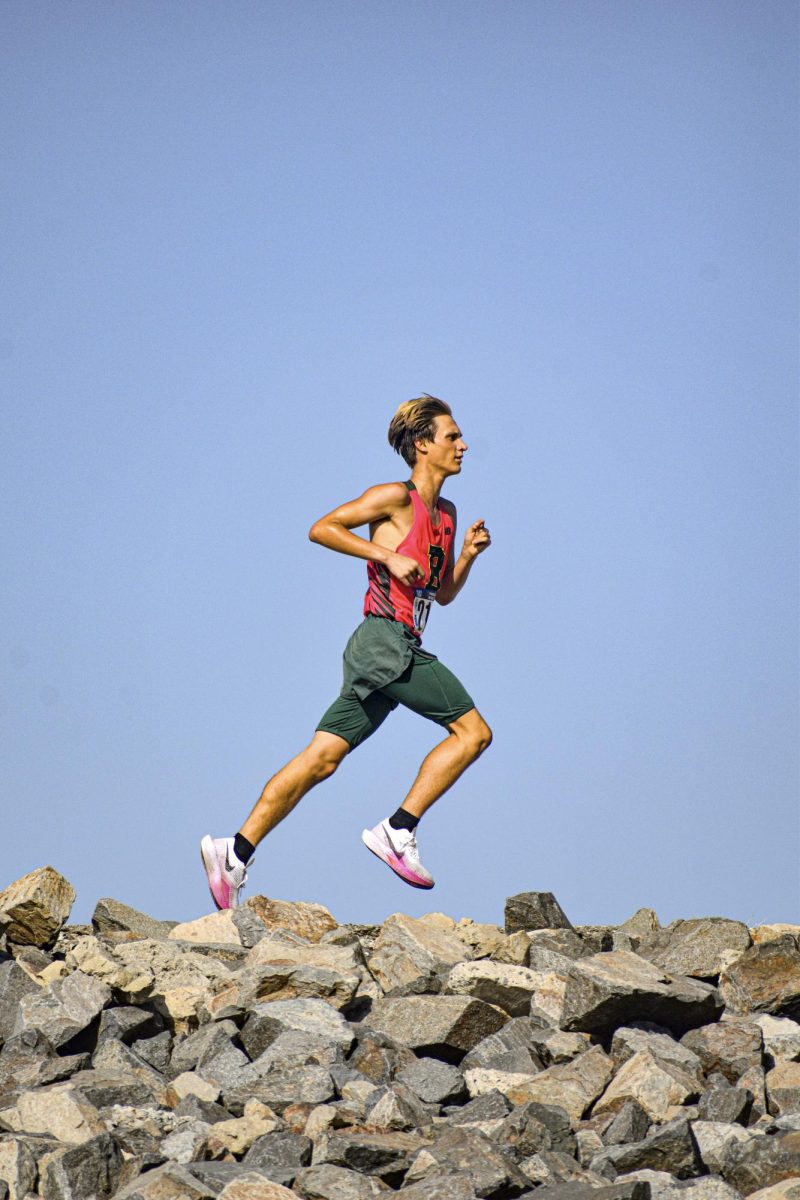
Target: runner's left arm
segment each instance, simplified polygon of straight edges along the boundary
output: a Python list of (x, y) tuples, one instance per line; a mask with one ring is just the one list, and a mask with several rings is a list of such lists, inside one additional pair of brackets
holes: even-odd
[[(436, 593), (437, 602), (444, 605), (451, 603), (456, 597), (466, 582), (475, 559), (491, 545), (491, 538), (483, 520), (475, 521), (467, 530), (460, 555), (456, 560), (452, 548), (449, 562), (439, 588)], [(452, 512), (455, 533), (456, 512), (453, 507)]]

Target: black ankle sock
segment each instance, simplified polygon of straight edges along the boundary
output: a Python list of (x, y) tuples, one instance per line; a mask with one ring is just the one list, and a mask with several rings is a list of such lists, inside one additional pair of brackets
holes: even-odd
[(420, 819), (407, 811), (400, 807), (396, 811), (389, 819), (390, 826), (395, 829), (406, 829), (412, 832), (416, 829)]
[(255, 848), (250, 842), (239, 833), (236, 833), (233, 848), (235, 856), (245, 865), (254, 854)]

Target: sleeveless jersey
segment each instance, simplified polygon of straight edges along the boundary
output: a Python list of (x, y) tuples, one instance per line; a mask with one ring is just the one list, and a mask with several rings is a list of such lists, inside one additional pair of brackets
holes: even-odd
[(413, 483), (409, 480), (405, 485), (409, 491), (413, 512), (413, 518), (410, 531), (396, 549), (396, 553), (416, 559), (425, 575), (418, 586), (411, 587), (400, 583), (383, 564), (371, 561), (367, 563), (368, 587), (364, 603), (364, 614), (388, 618), (403, 623), (419, 638), (424, 629), (434, 597), (449, 559), (454, 533), (454, 523), (450, 514), (437, 504), (438, 523), (434, 524)]

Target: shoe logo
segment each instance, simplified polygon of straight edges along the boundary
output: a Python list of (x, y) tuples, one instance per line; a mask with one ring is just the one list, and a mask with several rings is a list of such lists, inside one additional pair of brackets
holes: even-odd
[(229, 852), (226, 846), (225, 862), (225, 866), (228, 871), (231, 872), (234, 870), (234, 866), (230, 863), (229, 856)]

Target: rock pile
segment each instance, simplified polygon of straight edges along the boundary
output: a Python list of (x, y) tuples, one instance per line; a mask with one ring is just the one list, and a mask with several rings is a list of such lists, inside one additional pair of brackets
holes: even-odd
[(800, 926), (747, 926), (721, 918), (683, 920), (662, 929), (654, 912), (642, 909), (622, 925), (573, 927), (551, 894), (527, 893), (507, 900), (504, 928), (434, 914), (418, 919), (395, 913), (380, 926), (339, 925), (323, 906), (253, 897), (241, 908), (181, 924), (156, 920), (109, 898), (98, 902), (90, 926), (66, 925), (74, 893), (67, 881), (48, 866), (0, 892), (0, 1200), (204, 1200), (367, 1200), (396, 1192), (405, 1200), (496, 1200), (535, 1196), (540, 1200), (800, 1200)]

